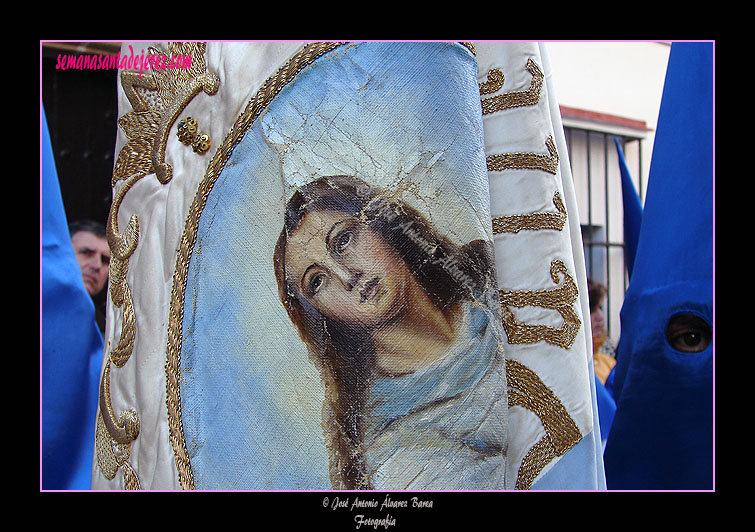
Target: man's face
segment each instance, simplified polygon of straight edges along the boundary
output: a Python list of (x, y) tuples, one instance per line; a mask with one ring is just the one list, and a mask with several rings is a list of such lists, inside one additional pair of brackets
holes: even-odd
[(94, 296), (102, 290), (108, 278), (108, 271), (110, 259), (110, 250), (106, 239), (86, 231), (79, 231), (72, 236), (72, 242), (77, 260), (80, 266), (84, 283), (87, 290), (90, 296)]

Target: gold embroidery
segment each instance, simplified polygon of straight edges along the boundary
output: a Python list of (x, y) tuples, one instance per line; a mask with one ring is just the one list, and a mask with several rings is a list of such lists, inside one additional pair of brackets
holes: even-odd
[(537, 212), (524, 215), (517, 215), (497, 217), (492, 219), (493, 234), (514, 233), (524, 230), (538, 231), (539, 230), (552, 230), (561, 231), (565, 225), (567, 214), (562, 200), (558, 191), (553, 195), (553, 203), (558, 213), (546, 212)]
[(473, 43), (471, 42), (461, 42), (460, 44), (466, 47), (471, 52), (473, 56), (476, 56), (476, 49)]
[(510, 153), (489, 155), (486, 159), (488, 171), (502, 171), (510, 169), (532, 169), (541, 170), (556, 175), (559, 162), (559, 156), (552, 136), (549, 135), (545, 143), (549, 153), (548, 155), (532, 153)]
[(129, 444), (120, 444), (111, 438), (109, 432), (105, 426), (101, 416), (97, 416), (95, 437), (96, 441), (96, 457), (99, 468), (103, 475), (109, 480), (113, 479), (124, 461), (123, 456), (127, 457), (130, 451)]
[(177, 129), (177, 138), (184, 144), (193, 148), (196, 153), (203, 154), (209, 150), (211, 143), (209, 135), (198, 130), (198, 121), (190, 116), (178, 122)]
[(504, 93), (500, 95), (482, 99), (481, 102), (483, 115), (518, 107), (535, 105), (539, 102), (544, 76), (541, 70), (538, 66), (532, 59), (528, 59), (526, 68), (532, 75), (532, 80), (529, 89), (521, 91), (513, 91)]
[(177, 137), (184, 145), (191, 145), (192, 141), (198, 132), (198, 123), (196, 119), (190, 116), (182, 120), (177, 125)]
[[(581, 326), (581, 321), (573, 306), (578, 297), (578, 289), (562, 260), (552, 260), (549, 273), (556, 286), (563, 275), (563, 283), (553, 289), (499, 291), (502, 311), (502, 323), (510, 344), (527, 344), (543, 341), (567, 350), (572, 346)], [(540, 379), (536, 373), (515, 360), (508, 359), (506, 366), (509, 408), (520, 406), (536, 414), (543, 425), (545, 435), (527, 450), (517, 473), (515, 489), (530, 489), (534, 481), (546, 466), (581, 440), (582, 436), (575, 422), (559, 399)], [(486, 82), (478, 83), (483, 115), (520, 107), (538, 105), (545, 76), (534, 60), (528, 59), (526, 68), (533, 77), (528, 90), (514, 91), (486, 97), (504, 89), (504, 73), (497, 67), (488, 71)], [(492, 220), (493, 234), (515, 234), (521, 231), (564, 230), (568, 214), (560, 195), (557, 191), (552, 198), (556, 212), (539, 212), (497, 217)], [(548, 154), (528, 153), (491, 154), (486, 159), (488, 172), (522, 169), (538, 170), (557, 175), (560, 160), (553, 137), (549, 135), (545, 141)], [(513, 310), (527, 306), (555, 310), (563, 318), (563, 324), (558, 327), (518, 322)]]
[(504, 74), (499, 68), (492, 68), (487, 75), (487, 81), (479, 84), (479, 91), (481, 95), (491, 94), (501, 89), (504, 83)]
[(211, 144), (210, 138), (208, 134), (202, 132), (193, 139), (191, 144), (193, 151), (199, 154), (203, 154), (207, 152), (210, 148)]
[(99, 469), (108, 480), (112, 480), (119, 469), (123, 469), (125, 490), (140, 489), (140, 485), (135, 472), (128, 462), (130, 455), (130, 442), (137, 438), (139, 431), (139, 419), (134, 410), (129, 410), (123, 413), (114, 421), (107, 422), (109, 418), (114, 420), (115, 416), (110, 406), (109, 387), (110, 364), (109, 360), (105, 367), (100, 388), (100, 403), (101, 409), (96, 420), (95, 442), (96, 458)]
[[(123, 469), (127, 489), (138, 489), (140, 485), (135, 471), (128, 463), (128, 454), (120, 447), (119, 460), (102, 458), (110, 455), (111, 440), (122, 446), (127, 446), (138, 437), (140, 424), (136, 411), (129, 410), (117, 416), (113, 409), (110, 394), (110, 377), (111, 363), (119, 368), (124, 366), (131, 356), (136, 332), (135, 313), (131, 291), (126, 279), (129, 260), (139, 243), (139, 223), (136, 215), (131, 216), (124, 231), (119, 232), (118, 215), (123, 199), (136, 182), (152, 172), (163, 185), (172, 179), (172, 167), (165, 162), (165, 149), (169, 131), (180, 113), (194, 96), (202, 90), (208, 94), (217, 93), (219, 78), (207, 71), (204, 56), (206, 43), (169, 43), (169, 55), (192, 55), (191, 68), (154, 70), (147, 74), (124, 71), (121, 76), (121, 85), (133, 109), (119, 119), (119, 125), (128, 139), (118, 154), (111, 183), (115, 190), (117, 183), (124, 182), (114, 193), (107, 226), (107, 238), (111, 253), (109, 290), (113, 307), (123, 309), (120, 339), (108, 355), (100, 385), (98, 422), (101, 433), (107, 433), (107, 439), (101, 436), (96, 439), (99, 466), (107, 478), (111, 478), (113, 464)], [(150, 54), (163, 55), (161, 51), (150, 47)]]
[[(121, 77), (123, 89), (133, 109), (118, 121), (129, 139), (119, 155), (113, 180), (126, 179), (134, 175), (142, 176), (154, 172), (158, 180), (164, 184), (172, 180), (172, 167), (165, 162), (165, 150), (170, 129), (189, 101), (202, 90), (210, 96), (217, 92), (219, 85), (219, 77), (215, 74), (207, 71), (204, 56), (207, 43), (169, 43), (169, 54), (192, 55), (191, 67), (187, 69), (177, 69), (153, 70), (151, 75), (141, 75), (135, 72), (123, 71)], [(146, 99), (138, 88), (157, 92), (158, 100)], [(160, 55), (165, 53), (150, 47), (149, 52), (154, 55)], [(134, 123), (143, 127), (133, 127)]]
[(312, 43), (305, 46), (262, 85), (252, 98), (217, 151), (211, 162), (191, 204), (178, 253), (171, 294), (166, 363), (166, 396), (171, 444), (173, 448), (181, 489), (196, 489), (182, 428), (180, 388), (180, 358), (182, 339), (183, 303), (189, 265), (197, 234), (199, 219), (215, 182), (234, 149), (260, 114), (286, 85), (292, 81), (300, 71), (325, 54), (345, 43)]
[(96, 449), (96, 459), (99, 468), (108, 480), (114, 479), (119, 469), (123, 470), (124, 476), (124, 486), (126, 490), (141, 490), (138, 478), (134, 470), (128, 462), (130, 455), (130, 444), (121, 444), (111, 438), (107, 429), (101, 416), (97, 416), (95, 431)]
[(541, 470), (557, 456), (561, 456), (581, 440), (582, 436), (576, 424), (559, 399), (540, 379), (536, 373), (519, 362), (507, 359), (506, 370), (509, 392), (509, 407), (518, 406), (524, 407), (536, 414), (542, 422), (546, 435), (528, 451), (519, 468), (515, 489), (528, 490)]
[(140, 423), (136, 412), (132, 409), (124, 412), (116, 418), (115, 414), (112, 408), (112, 403), (110, 393), (110, 361), (107, 361), (103, 371), (100, 387), (100, 413), (107, 429), (113, 439), (119, 443), (126, 444), (136, 439), (140, 431)]
[[(500, 290), (504, 329), (510, 344), (527, 344), (543, 341), (566, 349), (570, 348), (574, 341), (581, 325), (581, 320), (572, 306), (578, 295), (578, 289), (572, 277), (568, 275), (566, 265), (560, 260), (556, 259), (551, 262), (550, 273), (552, 280), (557, 284), (559, 280), (559, 275), (563, 275), (564, 279), (562, 286), (550, 289), (530, 291), (521, 290), (509, 291)], [(533, 306), (556, 310), (562, 317), (564, 321), (563, 325), (559, 328), (542, 325), (534, 325), (518, 322), (510, 307), (521, 308), (527, 306)]]

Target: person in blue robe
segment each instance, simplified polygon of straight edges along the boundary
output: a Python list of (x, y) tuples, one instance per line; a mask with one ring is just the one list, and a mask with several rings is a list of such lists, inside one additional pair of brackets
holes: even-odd
[(621, 313), (621, 337), (612, 384), (617, 406), (604, 456), (607, 485), (610, 490), (711, 490), (713, 483), (713, 377), (714, 355), (713, 326), (713, 44), (684, 42), (671, 47), (650, 171), (647, 193), (631, 279)]
[(88, 490), (91, 486), (98, 384), (103, 354), (103, 339), (95, 320), (95, 309), (92, 299), (85, 288), (80, 267), (75, 257), (61, 196), (45, 115), (42, 120), (41, 253), (41, 374), (42, 378), (41, 417), (41, 481), (43, 490)]

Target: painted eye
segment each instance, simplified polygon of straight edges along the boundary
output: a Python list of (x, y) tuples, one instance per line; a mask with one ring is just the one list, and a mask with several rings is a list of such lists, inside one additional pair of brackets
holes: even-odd
[(342, 253), (350, 243), (352, 239), (352, 232), (348, 230), (344, 230), (338, 234), (336, 238), (333, 246), (334, 250), (338, 253)]
[(672, 318), (667, 328), (666, 335), (669, 345), (673, 348), (684, 353), (698, 353), (704, 351), (710, 345), (712, 337), (712, 330), (706, 321), (699, 317), (691, 314), (680, 314)]
[(311, 276), (308, 283), (308, 290), (310, 295), (316, 294), (322, 286), (325, 280), (325, 275), (320, 273)]

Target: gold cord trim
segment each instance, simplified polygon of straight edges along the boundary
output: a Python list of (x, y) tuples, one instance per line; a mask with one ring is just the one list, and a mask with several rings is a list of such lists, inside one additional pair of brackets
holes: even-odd
[(124, 486), (125, 490), (140, 490), (141, 486), (136, 472), (132, 466), (126, 461), (122, 466), (124, 477)]
[(512, 233), (517, 233), (523, 230), (537, 231), (542, 230), (552, 230), (561, 231), (565, 224), (567, 216), (566, 210), (558, 190), (553, 197), (553, 203), (558, 213), (546, 212), (538, 212), (522, 215), (515, 215), (492, 218), (493, 234)]
[(509, 153), (488, 155), (486, 159), (488, 171), (502, 171), (512, 169), (530, 169), (541, 170), (556, 175), (559, 162), (559, 156), (552, 136), (549, 135), (545, 143), (548, 151), (548, 155), (533, 153)]
[[(536, 105), (539, 101), (544, 78), (542, 71), (534, 61), (530, 58), (527, 62), (526, 69), (532, 76), (532, 80), (530, 86), (527, 90), (507, 92), (496, 96), (481, 99), (482, 111), (483, 115), (514, 108), (519, 107)], [(488, 94), (495, 91), (489, 91), (491, 85), (485, 84), (485, 93), (481, 85), (481, 94)], [(503, 84), (503, 75), (501, 72), (500, 77), (500, 85), (498, 91)], [(491, 72), (495, 71), (502, 72), (498, 69), (493, 69), (488, 74), (488, 80), (490, 81)], [(498, 73), (494, 73), (494, 77), (498, 77)]]
[[(572, 306), (578, 297), (577, 285), (567, 271), (565, 264), (560, 260), (556, 259), (551, 262), (550, 273), (552, 279), (556, 285), (559, 281), (559, 275), (563, 275), (564, 281), (561, 286), (549, 289), (529, 291), (523, 290), (507, 291), (499, 290), (503, 319), (503, 326), (510, 344), (527, 344), (545, 341), (553, 345), (566, 349), (570, 348), (574, 341), (581, 325), (581, 320)], [(562, 326), (557, 328), (543, 325), (532, 325), (517, 321), (511, 307), (520, 308), (527, 306), (532, 306), (556, 310), (562, 317), (564, 321)]]
[(509, 392), (509, 407), (521, 406), (535, 413), (542, 422), (546, 435), (528, 451), (519, 468), (515, 489), (524, 490), (529, 489), (540, 471), (557, 456), (561, 456), (581, 440), (582, 436), (576, 424), (559, 399), (540, 379), (536, 373), (519, 362), (507, 359), (506, 369)]
[(195, 483), (184, 437), (181, 418), (180, 377), (180, 357), (182, 342), (183, 303), (189, 265), (198, 230), (199, 219), (215, 182), (231, 154), (255, 120), (281, 90), (288, 84), (306, 67), (323, 55), (343, 45), (345, 43), (312, 43), (305, 46), (262, 85), (249, 102), (220, 146), (210, 164), (191, 204), (179, 249), (172, 285), (166, 361), (166, 396), (171, 444), (173, 448), (180, 485), (185, 490), (195, 489)]
[[(96, 441), (98, 464), (106, 478), (112, 479), (115, 474), (111, 467), (122, 468), (127, 489), (139, 489), (140, 485), (136, 471), (128, 463), (131, 442), (138, 438), (140, 423), (137, 413), (132, 409), (115, 416), (110, 394), (110, 366), (123, 367), (132, 354), (136, 331), (135, 313), (131, 291), (126, 279), (129, 261), (139, 242), (139, 223), (136, 214), (131, 216), (125, 229), (121, 234), (118, 225), (118, 214), (123, 200), (134, 184), (152, 172), (163, 185), (172, 179), (172, 167), (165, 162), (165, 150), (169, 131), (180, 113), (194, 96), (201, 91), (211, 95), (216, 93), (219, 85), (219, 77), (207, 71), (204, 55), (207, 43), (168, 43), (169, 55), (192, 55), (191, 68), (156, 70), (146, 74), (124, 71), (121, 75), (121, 85), (132, 109), (119, 119), (119, 125), (128, 139), (120, 151), (115, 163), (111, 184), (115, 190), (117, 183), (123, 183), (114, 193), (107, 226), (107, 237), (111, 255), (109, 291), (114, 308), (123, 308), (121, 333), (117, 346), (110, 352), (102, 375), (99, 398), (98, 435)], [(112, 442), (121, 446), (118, 460), (112, 460)], [(164, 55), (162, 51), (150, 47), (151, 54)]]

